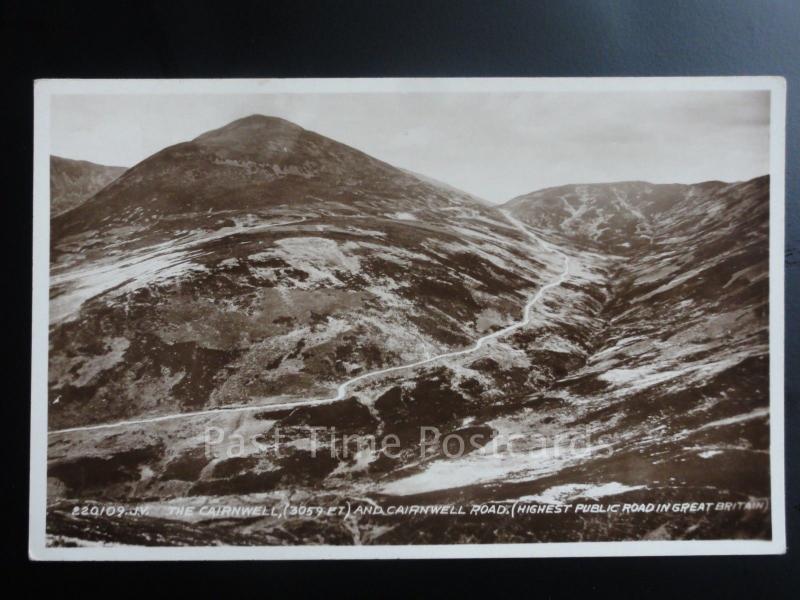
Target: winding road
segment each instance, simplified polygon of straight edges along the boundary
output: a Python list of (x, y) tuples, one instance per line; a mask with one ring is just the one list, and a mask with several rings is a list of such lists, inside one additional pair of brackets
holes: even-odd
[[(461, 350), (448, 352), (407, 364), (382, 369), (365, 373), (347, 380), (338, 386), (336, 395), (330, 398), (310, 399), (305, 401), (259, 405), (247, 405), (223, 407), (199, 411), (178, 413), (132, 420), (86, 426), (82, 426), (50, 431), (48, 435), (53, 435), (147, 424), (170, 420), (218, 414), (269, 409), (277, 409), (324, 405), (344, 400), (347, 396), (348, 389), (359, 382), (369, 379), (429, 365), (441, 360), (460, 357), (475, 352), (491, 341), (505, 336), (529, 324), (533, 307), (549, 289), (560, 286), (569, 277), (569, 257), (551, 244), (542, 240), (534, 234), (522, 223), (506, 211), (502, 211), (507, 220), (516, 228), (536, 243), (559, 255), (564, 260), (563, 269), (557, 278), (541, 287), (533, 294), (524, 307), (522, 318), (508, 326), (478, 339), (470, 346)], [(291, 223), (280, 223), (275, 225), (287, 225)]]

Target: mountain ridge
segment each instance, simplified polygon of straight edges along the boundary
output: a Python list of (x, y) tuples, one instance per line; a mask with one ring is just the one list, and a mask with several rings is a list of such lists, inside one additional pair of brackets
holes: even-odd
[(546, 188), (512, 198), (501, 206), (534, 228), (584, 246), (624, 253), (636, 252), (650, 245), (657, 230), (675, 214), (687, 211), (698, 215), (698, 203), (710, 210), (719, 202), (726, 202), (725, 191), (752, 184), (768, 186), (769, 175), (763, 175), (747, 181), (729, 183), (713, 180), (690, 184), (654, 184), (644, 181), (631, 181), (589, 184), (572, 184)]
[(126, 171), (128, 167), (110, 166), (84, 160), (79, 160), (67, 158), (56, 155), (51, 155), (49, 160), (51, 217), (55, 217), (72, 209), (87, 201), (95, 194), (115, 181)]

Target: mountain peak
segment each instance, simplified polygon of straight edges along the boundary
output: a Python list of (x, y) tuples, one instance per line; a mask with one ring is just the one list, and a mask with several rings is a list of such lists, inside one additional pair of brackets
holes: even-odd
[(410, 212), (424, 209), (436, 212), (441, 208), (464, 204), (481, 206), (476, 200), (461, 192), (432, 181), (419, 178), (352, 147), (280, 118), (255, 114), (231, 122), (188, 141), (165, 148), (134, 166), (81, 213), (75, 213), (56, 228), (57, 235), (81, 231), (98, 222), (110, 227), (121, 224), (157, 222), (168, 214), (172, 220), (164, 223), (168, 229), (179, 215), (212, 214), (221, 210), (251, 212), (270, 206), (324, 205), (348, 212)]
[(192, 141), (208, 144), (220, 143), (224, 144), (249, 138), (258, 138), (256, 139), (283, 137), (285, 136), (296, 137), (305, 132), (303, 128), (285, 119), (258, 114), (254, 114), (249, 116), (235, 120), (220, 128), (211, 130), (197, 137)]

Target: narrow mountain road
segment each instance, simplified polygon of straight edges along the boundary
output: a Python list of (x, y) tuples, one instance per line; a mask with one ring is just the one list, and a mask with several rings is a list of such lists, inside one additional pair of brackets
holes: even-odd
[(507, 219), (517, 228), (540, 245), (544, 245), (564, 259), (564, 268), (556, 280), (541, 287), (529, 300), (524, 309), (522, 319), (517, 322), (478, 339), (468, 348), (441, 354), (409, 364), (391, 367), (363, 374), (342, 383), (337, 390), (337, 395), (329, 401), (337, 401), (345, 398), (349, 387), (363, 380), (424, 366), (444, 359), (455, 358), (472, 353), (480, 349), (489, 341), (503, 337), (527, 325), (530, 321), (532, 309), (546, 291), (563, 283), (568, 276), (569, 266), (569, 258), (562, 252), (543, 242), (526, 228), (523, 224), (508, 213), (503, 211)]
[(520, 320), (504, 328), (477, 339), (472, 345), (464, 349), (440, 354), (408, 364), (391, 367), (365, 373), (349, 379), (338, 386), (336, 395), (330, 398), (314, 399), (296, 402), (260, 405), (231, 406), (191, 412), (185, 412), (125, 421), (87, 426), (81, 426), (51, 431), (47, 435), (53, 435), (147, 424), (177, 419), (212, 415), (226, 413), (272, 409), (294, 408), (304, 406), (315, 406), (333, 403), (345, 399), (351, 387), (362, 381), (432, 364), (441, 360), (461, 357), (477, 351), (490, 341), (503, 337), (526, 326), (530, 323), (533, 308), (548, 290), (560, 286), (569, 276), (569, 257), (553, 245), (544, 241), (534, 234), (522, 223), (506, 211), (502, 211), (507, 220), (515, 227), (538, 245), (560, 256), (563, 260), (563, 269), (557, 277), (537, 290), (526, 303)]

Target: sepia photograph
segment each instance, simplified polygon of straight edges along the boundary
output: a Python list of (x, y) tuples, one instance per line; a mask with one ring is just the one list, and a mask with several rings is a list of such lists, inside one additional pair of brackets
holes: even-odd
[(30, 555), (43, 560), (398, 558), (782, 553), (785, 549), (783, 447), (784, 80), (773, 77), (504, 79), (42, 80), (35, 85), (33, 332)]

